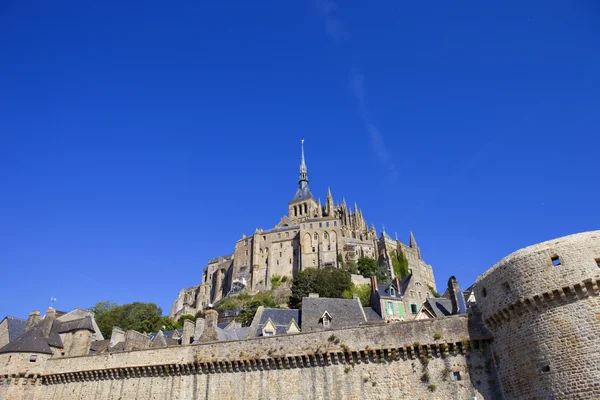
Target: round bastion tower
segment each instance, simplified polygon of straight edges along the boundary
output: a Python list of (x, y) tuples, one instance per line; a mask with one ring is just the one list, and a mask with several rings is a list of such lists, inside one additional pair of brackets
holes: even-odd
[(484, 321), (494, 334), (492, 348), (501, 379), (506, 399), (600, 399), (600, 231), (592, 231), (568, 236), (534, 245), (517, 251), (506, 257), (477, 279), (475, 286), (476, 299)]

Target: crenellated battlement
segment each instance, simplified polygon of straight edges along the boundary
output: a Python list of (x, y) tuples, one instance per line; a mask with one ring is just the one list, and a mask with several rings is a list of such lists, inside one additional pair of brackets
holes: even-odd
[(525, 313), (538, 311), (568, 304), (593, 296), (600, 296), (600, 275), (593, 278), (587, 279), (581, 282), (568, 285), (542, 293), (536, 294), (528, 298), (520, 299), (509, 305), (485, 319), (485, 323), (493, 328), (509, 320), (515, 316), (520, 316)]

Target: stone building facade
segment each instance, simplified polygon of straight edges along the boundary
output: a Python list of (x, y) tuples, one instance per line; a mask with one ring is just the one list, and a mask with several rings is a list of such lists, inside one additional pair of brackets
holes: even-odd
[(253, 235), (244, 235), (235, 243), (233, 254), (213, 258), (204, 269), (201, 284), (181, 291), (175, 301), (170, 314), (172, 318), (187, 314), (191, 314), (243, 289), (251, 293), (270, 289), (272, 276), (277, 275), (292, 278), (305, 268), (340, 267), (342, 263), (356, 261), (361, 257), (374, 258), (387, 267), (390, 278), (395, 277), (390, 256), (402, 253), (407, 258), (409, 268), (415, 279), (423, 288), (423, 295), (429, 293), (428, 286), (435, 290), (435, 281), (432, 267), (423, 261), (420, 250), (412, 233), (408, 245), (390, 238), (384, 230), (379, 237), (373, 224), (369, 227), (361, 210), (356, 203), (350, 208), (345, 199), (340, 203), (336, 203), (329, 188), (324, 205), (312, 195), (309, 185), (307, 167), (302, 146), (300, 169), (297, 189), (287, 206), (287, 214), (270, 230), (257, 229)]

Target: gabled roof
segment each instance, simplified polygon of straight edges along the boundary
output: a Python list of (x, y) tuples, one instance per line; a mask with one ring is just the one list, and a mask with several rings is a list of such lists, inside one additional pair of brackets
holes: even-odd
[(285, 335), (288, 327), (291, 321), (294, 320), (299, 327), (301, 327), (301, 315), (300, 310), (294, 309), (286, 309), (264, 308), (263, 310), (254, 336), (261, 336), (264, 326), (267, 322), (270, 319), (276, 329), (275, 335)]
[(307, 184), (302, 187), (299, 187), (291, 201), (288, 203), (293, 203), (309, 199), (312, 199), (314, 202), (314, 198)]
[[(402, 289), (397, 288), (394, 281), (391, 282), (393, 283), (387, 284), (378, 284), (377, 287), (377, 293), (378, 293), (380, 297), (392, 298), (397, 299), (401, 299), (403, 294), (404, 293), (400, 290)], [(393, 289), (393, 295), (392, 292), (392, 287)]]
[(9, 342), (13, 341), (19, 337), (25, 332), (26, 320), (15, 317), (10, 316), (6, 316), (0, 323), (6, 320), (8, 332), (8, 338)]
[(321, 318), (326, 311), (332, 317), (329, 327), (335, 329), (362, 325), (367, 322), (361, 305), (356, 299), (317, 298), (303, 298), (302, 303), (302, 319), (301, 328), (303, 332), (307, 332), (324, 329), (320, 322)]
[(218, 338), (222, 341), (235, 340), (241, 340), (246, 338), (249, 330), (249, 327), (236, 328), (228, 330), (225, 330), (217, 327), (216, 330)]
[(371, 324), (372, 323), (379, 323), (384, 322), (384, 321), (381, 316), (370, 307), (363, 307), (364, 312), (367, 319), (367, 323)]
[(91, 317), (89, 315), (83, 318), (68, 321), (62, 322), (64, 321), (54, 321), (54, 324), (58, 333), (64, 333), (73, 331), (78, 330), (88, 330), (92, 332), (95, 332), (92, 321)]
[[(0, 353), (23, 352), (31, 353), (52, 354), (51, 346), (54, 347), (63, 348), (62, 342), (52, 320), (43, 319), (27, 331), (24, 334), (0, 349)], [(44, 331), (48, 324), (52, 324), (48, 334), (44, 336)]]
[(428, 307), (437, 318), (452, 315), (452, 304), (451, 300), (444, 298), (429, 298), (425, 301), (428, 303)]

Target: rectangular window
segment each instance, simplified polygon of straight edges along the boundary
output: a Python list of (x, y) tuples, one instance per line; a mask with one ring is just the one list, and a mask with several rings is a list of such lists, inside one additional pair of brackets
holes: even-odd
[(312, 252), (315, 252), (315, 247), (312, 247)]
[(286, 232), (286, 237), (289, 237), (289, 232)]
[(393, 307), (393, 303), (391, 301), (387, 301), (386, 304), (386, 309), (387, 315), (392, 315), (394, 314)]
[(248, 239), (245, 240), (245, 245), (248, 245)]
[(282, 257), (282, 252), (279, 253), (280, 257)]
[(278, 233), (278, 238), (281, 238), (281, 233)]
[(321, 228), (322, 227), (322, 223), (319, 223), (319, 227)]
[(273, 336), (273, 332), (271, 331), (265, 331), (264, 334), (264, 336)]
[(451, 376), (452, 381), (460, 381), (461, 379), (461, 377), (460, 372), (456, 371), (455, 370), (452, 374), (452, 378)]
[(552, 256), (551, 258), (553, 266), (560, 266), (561, 264), (560, 258), (559, 257), (555, 255), (556, 256)]
[(289, 264), (292, 264), (292, 258), (289, 259)]
[(331, 246), (329, 244), (328, 246), (328, 250), (331, 250)]
[(279, 265), (279, 260), (277, 260), (277, 265)]
[(337, 226), (337, 221), (335, 221), (333, 222), (334, 226)]
[(313, 229), (311, 228), (313, 228), (313, 224), (311, 222), (309, 225), (309, 228)]
[(410, 304), (410, 313), (412, 314), (416, 314), (418, 311), (418, 305), (416, 304)]
[(30, 358), (30, 362), (36, 362), (37, 358), (37, 355), (31, 355)]
[(329, 222), (326, 222), (326, 227), (329, 227)]

